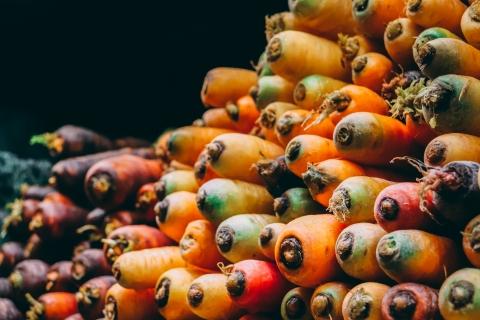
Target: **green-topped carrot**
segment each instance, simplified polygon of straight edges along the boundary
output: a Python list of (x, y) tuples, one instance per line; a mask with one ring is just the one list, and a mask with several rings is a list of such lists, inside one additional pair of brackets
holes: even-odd
[(275, 132), (275, 128), (278, 120), (282, 114), (290, 110), (298, 109), (297, 105), (290, 103), (278, 102), (274, 102), (269, 104), (266, 108), (262, 110), (259, 118), (257, 121), (264, 135), (266, 140), (279, 144), (280, 144), (276, 136)]
[(275, 198), (274, 203), (274, 208), (276, 216), (278, 217), (280, 222), (287, 223), (301, 216), (327, 213), (327, 209), (322, 205), (313, 199), (308, 188), (297, 188), (292, 188), (286, 191), (279, 197)]
[(443, 166), (453, 161), (471, 161), (479, 163), (480, 161), (480, 138), (472, 135), (457, 133), (450, 133), (441, 135), (432, 140), (426, 147), (424, 155), (424, 161), (426, 165), (435, 166)]
[(390, 103), (393, 103), (393, 100), (397, 98), (397, 91), (396, 93), (397, 88), (406, 89), (411, 85), (413, 81), (418, 81), (422, 78), (426, 77), (418, 70), (415, 69), (413, 70), (404, 71), (398, 74), (387, 83), (383, 83), (382, 88), (381, 96)]
[(367, 88), (379, 94), (381, 93), (383, 83), (388, 82), (394, 77), (395, 71), (399, 69), (386, 55), (375, 52), (369, 52), (358, 56), (351, 62), (353, 84)]
[(338, 34), (338, 43), (342, 51), (342, 62), (346, 65), (350, 66), (352, 62), (356, 57), (364, 54), (370, 52), (376, 52), (384, 54), (386, 53), (384, 45), (380, 42), (360, 34), (355, 34), (351, 36), (344, 34)]
[(329, 283), (322, 284), (315, 288), (311, 298), (310, 306), (310, 310), (315, 320), (343, 320), (342, 309), (342, 304), (345, 297), (353, 286), (352, 284), (341, 282), (327, 282)]
[(266, 76), (259, 79), (257, 84), (251, 88), (249, 93), (254, 100), (257, 109), (262, 110), (266, 108), (269, 104), (275, 102), (279, 102), (294, 103), (293, 93), (295, 88), (295, 84), (279, 76), (273, 75), (275, 76)]
[(469, 222), (466, 226), (462, 233), (462, 244), (465, 255), (472, 265), (479, 269), (480, 265), (480, 216), (476, 216), (471, 220)]
[(289, 291), (285, 296), (282, 302), (281, 307), (281, 313), (282, 319), (287, 320), (293, 319), (300, 320), (309, 320), (313, 318), (310, 312), (310, 303), (312, 295), (314, 290), (310, 288), (297, 287)]
[(418, 51), (420, 47), (432, 40), (440, 38), (451, 38), (460, 40), (460, 38), (449, 30), (439, 27), (432, 27), (434, 28), (429, 28), (421, 32), (415, 40), (412, 48), (413, 50), (413, 56), (415, 61), (418, 56)]
[(258, 245), (258, 237), (263, 228), (267, 225), (273, 223), (278, 222), (278, 218), (274, 216), (265, 214), (249, 214), (236, 215), (225, 220), (218, 226), (216, 234), (216, 244), (222, 255), (231, 262), (236, 263), (243, 260), (250, 259), (263, 260), (267, 261), (271, 260), (263, 254)]
[(97, 319), (103, 316), (103, 310), (105, 298), (108, 290), (116, 283), (116, 279), (112, 276), (101, 276), (92, 279), (86, 282), (81, 286), (78, 289), (75, 295), (79, 312), (84, 320), (93, 319)]
[(164, 174), (156, 184), (155, 183), (154, 189), (156, 197), (159, 201), (163, 200), (166, 196), (174, 192), (181, 191), (197, 192), (199, 187), (195, 178), (195, 173), (190, 170), (177, 170)]
[(278, 222), (274, 222), (266, 225), (260, 232), (258, 236), (258, 245), (262, 253), (268, 258), (273, 261), (275, 260), (275, 248), (276, 242), (281, 232), (285, 226), (285, 223)]
[[(256, 71), (259, 78), (266, 76), (270, 76), (275, 74), (274, 73), (269, 66), (267, 62), (266, 56), (266, 52), (264, 50), (260, 56), (257, 63), (254, 67), (255, 71)], [(269, 29), (268, 22), (269, 18), (270, 17), (266, 16), (266, 35), (268, 39), (268, 27)], [(282, 13), (278, 14), (278, 15), (282, 15)], [(277, 16), (277, 14), (273, 15)], [(274, 32), (276, 31), (271, 31)]]
[(383, 320), (382, 313), (382, 301), (385, 295), (391, 287), (384, 284), (373, 282), (365, 282), (356, 286), (346, 295), (342, 305), (342, 313), (345, 320)]
[(324, 96), (331, 93), (333, 90), (338, 90), (347, 85), (347, 83), (342, 81), (337, 80), (332, 78), (320, 75), (311, 75), (306, 77), (300, 81), (296, 84), (293, 96), (296, 104), (301, 108), (307, 110), (312, 110), (318, 108), (323, 102), (325, 98)]
[(480, 315), (480, 297), (479, 292), (480, 270), (473, 268), (464, 268), (450, 275), (443, 283), (440, 289), (438, 302), (441, 315), (446, 319), (464, 320), (471, 319), (477, 319)]

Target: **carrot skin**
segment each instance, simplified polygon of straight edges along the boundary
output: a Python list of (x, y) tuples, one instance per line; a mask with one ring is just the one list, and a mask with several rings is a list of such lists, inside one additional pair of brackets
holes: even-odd
[[(77, 303), (75, 297), (74, 293), (62, 292), (54, 292), (50, 293), (46, 293), (38, 297), (37, 301), (32, 301), (32, 305), (29, 312), (28, 310), (26, 314), (28, 320), (34, 320), (40, 317), (50, 320), (63, 320), (69, 316), (78, 313)], [(41, 310), (38, 309), (39, 306), (43, 306)]]
[[(161, 201), (168, 195), (174, 192), (178, 191), (182, 191), (197, 192), (199, 187), (195, 177), (196, 173), (190, 170), (175, 170), (175, 171), (167, 173), (162, 176), (159, 181), (154, 184), (153, 190), (156, 196), (156, 201)], [(141, 188), (137, 194), (137, 205), (139, 202), (139, 198), (142, 189)], [(138, 205), (137, 210), (141, 209)], [(139, 204), (143, 207), (145, 205)]]
[(441, 135), (432, 140), (426, 147), (424, 155), (424, 163), (431, 166), (443, 166), (452, 161), (467, 161), (480, 162), (480, 158), (478, 154), (480, 153), (480, 138), (475, 136), (458, 133), (447, 134)]
[(384, 42), (386, 50), (395, 64), (401, 66), (403, 70), (409, 70), (414, 69), (417, 67), (413, 57), (412, 48), (416, 39), (415, 38), (425, 29), (417, 25), (411, 20), (407, 18), (398, 18), (398, 19), (391, 21), (387, 24), (384, 36)]
[(10, 241), (2, 244), (0, 251), (0, 276), (8, 276), (11, 272), (15, 266), (17, 264), (25, 259), (25, 256), (23, 244), (16, 242)]
[(250, 89), (250, 95), (254, 100), (257, 110), (263, 110), (270, 104), (275, 102), (294, 103), (294, 99), (293, 95), (295, 87), (295, 83), (289, 81), (277, 75), (273, 75), (260, 78), (255, 86)]
[(352, 79), (354, 84), (368, 88), (380, 95), (383, 85), (383, 83), (388, 82), (394, 77), (394, 71), (398, 69), (389, 58), (379, 53), (374, 52), (370, 52), (356, 57), (352, 62)]
[(480, 264), (480, 255), (479, 251), (480, 235), (480, 216), (476, 216), (467, 224), (462, 234), (462, 244), (464, 252), (467, 258), (474, 267), (479, 268)]
[(95, 320), (103, 316), (103, 312), (104, 303), (107, 292), (116, 282), (115, 278), (112, 276), (102, 276), (91, 279), (83, 284), (78, 290), (76, 294), (76, 298), (78, 307), (78, 311), (84, 320)]
[(22, 320), (24, 319), (21, 313), (12, 300), (5, 298), (0, 298), (0, 318), (4, 320)]
[(130, 289), (126, 289), (115, 283), (108, 291), (105, 297), (105, 307), (103, 313), (105, 316), (105, 320), (123, 320), (142, 319), (159, 320), (164, 318), (158, 313), (154, 300), (155, 293), (153, 288), (139, 291), (137, 291)]
[(75, 284), (71, 274), (73, 263), (70, 261), (60, 261), (50, 266), (49, 271), (46, 277), (48, 281), (46, 287), (46, 292), (75, 292), (79, 287)]

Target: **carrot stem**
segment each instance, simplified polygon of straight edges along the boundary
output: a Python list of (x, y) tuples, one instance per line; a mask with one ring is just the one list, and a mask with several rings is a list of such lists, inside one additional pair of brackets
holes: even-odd
[(171, 283), (169, 279), (163, 279), (159, 285), (157, 290), (155, 294), (155, 301), (158, 307), (161, 308), (165, 306), (167, 304), (169, 296), (170, 286)]
[(348, 303), (348, 314), (351, 319), (367, 319), (369, 316), (370, 303), (374, 300), (371, 296), (366, 294), (364, 288), (361, 288), (354, 292), (352, 297)]
[(289, 237), (284, 239), (280, 247), (280, 260), (285, 267), (292, 270), (298, 269), (302, 265), (303, 261), (303, 254), (302, 245), (299, 240), (293, 237)]
[(356, 57), (358, 53), (360, 48), (360, 44), (358, 40), (353, 37), (349, 37), (348, 35), (340, 34), (339, 33), (338, 38), (339, 38), (338, 43), (340, 46), (344, 57), (348, 60), (352, 60)]
[(83, 286), (79, 288), (79, 290), (76, 294), (76, 298), (77, 302), (82, 302), (83, 304), (87, 304), (89, 305), (93, 303), (92, 299), (93, 300), (100, 298), (100, 291), (98, 287), (94, 287), (90, 286), (86, 285), (88, 286)]
[(93, 176), (90, 181), (92, 190), (94, 195), (98, 200), (102, 200), (110, 190), (112, 186), (111, 181), (111, 177), (108, 175), (101, 174), (103, 175)]
[(29, 225), (29, 230), (32, 231), (36, 229), (41, 228), (43, 225), (42, 219), (42, 215), (38, 214), (32, 218), (32, 219)]
[(474, 285), (469, 281), (461, 280), (451, 286), (450, 290), (449, 301), (453, 304), (455, 309), (460, 309), (473, 302), (474, 295), (475, 289)]
[(226, 285), (227, 290), (232, 297), (237, 297), (241, 296), (245, 289), (246, 282), (245, 277), (245, 276), (242, 271), (234, 271), (229, 274), (227, 278)]
[(199, 285), (193, 284), (190, 288), (187, 294), (187, 300), (190, 306), (195, 307), (199, 305), (202, 302), (204, 294), (203, 291)]
[(420, 123), (424, 122), (422, 111), (422, 107), (415, 102), (415, 100), (420, 91), (425, 88), (425, 78), (421, 78), (417, 81), (413, 81), (407, 89), (405, 89), (398, 87), (395, 91), (397, 98), (395, 99), (393, 104), (390, 104), (390, 112), (393, 118), (405, 118), (408, 114), (412, 114), (414, 119), (418, 119)]
[(320, 170), (316, 168), (314, 164), (308, 164), (308, 168), (306, 173), (302, 174), (303, 179), (305, 183), (309, 189), (312, 195), (318, 194), (326, 184), (327, 185), (331, 184), (338, 180), (338, 178), (334, 176)]
[(220, 141), (215, 141), (206, 145), (207, 150), (207, 154), (211, 162), (215, 162), (220, 156), (225, 148), (225, 145)]
[(332, 303), (331, 301), (332, 297), (328, 294), (320, 293), (322, 294), (319, 294), (313, 299), (311, 303), (311, 307), (312, 313), (313, 313), (318, 316), (324, 317), (329, 315), (331, 313), (332, 307)]
[(351, 101), (351, 99), (346, 93), (336, 90), (329, 94), (328, 96), (324, 101), (317, 111), (320, 113), (319, 117), (308, 126), (305, 129), (305, 130), (314, 125), (318, 125), (328, 117), (332, 113), (336, 111), (342, 111), (347, 108)]
[(413, 317), (415, 310), (417, 306), (417, 302), (414, 296), (410, 292), (406, 291), (401, 291), (394, 297), (393, 297), (389, 306), (390, 315), (396, 319), (408, 319)]
[(44, 304), (39, 302), (32, 297), (31, 294), (27, 293), (26, 292), (25, 297), (29, 304), (31, 304), (30, 310), (26, 312), (26, 315), (27, 319), (32, 320), (37, 320), (41, 319), (45, 312), (45, 306)]

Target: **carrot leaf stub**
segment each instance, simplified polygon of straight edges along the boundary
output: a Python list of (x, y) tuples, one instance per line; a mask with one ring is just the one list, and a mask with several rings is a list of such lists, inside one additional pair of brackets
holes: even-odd
[(474, 297), (475, 289), (474, 285), (470, 282), (464, 280), (460, 280), (451, 286), (450, 291), (450, 295), (449, 293), (448, 299), (453, 305), (455, 310), (457, 309), (461, 309), (472, 303)]
[(303, 252), (301, 242), (297, 238), (293, 237), (285, 238), (281, 245), (280, 250), (280, 261), (287, 269), (294, 270), (300, 268), (303, 262)]

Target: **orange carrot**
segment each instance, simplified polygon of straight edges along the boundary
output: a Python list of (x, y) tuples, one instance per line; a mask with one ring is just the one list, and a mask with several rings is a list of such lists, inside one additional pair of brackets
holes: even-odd
[(227, 114), (234, 123), (234, 128), (242, 133), (248, 133), (252, 130), (255, 125), (256, 121), (260, 115), (260, 113), (256, 107), (255, 102), (251, 96), (244, 96), (236, 101), (236, 103), (231, 102), (227, 103), (226, 108)]
[(451, 133), (447, 134), (441, 135), (431, 141), (426, 147), (424, 155), (424, 163), (431, 166), (438, 166), (442, 167), (447, 164), (454, 161), (467, 161), (480, 162), (480, 138), (472, 135), (457, 133)]
[(205, 111), (200, 119), (195, 120), (192, 124), (193, 126), (206, 127), (219, 128), (232, 130), (236, 130), (236, 126), (234, 121), (228, 114), (226, 108), (213, 108)]
[(310, 304), (312, 316), (316, 320), (343, 320), (342, 309), (342, 304), (345, 297), (353, 286), (350, 284), (342, 282), (330, 282), (317, 286), (312, 295)]
[(354, 84), (368, 88), (379, 94), (381, 93), (383, 83), (388, 82), (394, 77), (394, 72), (396, 68), (391, 60), (384, 55), (375, 52), (371, 52), (356, 57), (352, 62), (352, 79)]
[(103, 313), (105, 316), (105, 320), (124, 320), (139, 319), (160, 320), (164, 318), (158, 313), (155, 303), (154, 298), (155, 293), (153, 288), (139, 291), (124, 288), (118, 284), (114, 284), (108, 291), (105, 297), (105, 306)]
[(219, 68), (215, 68), (209, 71), (205, 77), (201, 92), (201, 100), (205, 106), (220, 107), (224, 107), (228, 101), (235, 101), (248, 93), (250, 87), (256, 84), (257, 80), (257, 75), (255, 71), (236, 68), (227, 68), (221, 67)]
[[(255, 65), (254, 66), (252, 61), (251, 63), (255, 70), (259, 78), (266, 76), (274, 75), (274, 73), (270, 68), (267, 62), (266, 56), (266, 52), (264, 51), (263, 51), (258, 60), (257, 64)], [(266, 16), (266, 20), (269, 20), (268, 16)], [(268, 33), (267, 36), (268, 38)]]
[(382, 301), (387, 292), (389, 291), (390, 287), (384, 284), (373, 282), (365, 282), (356, 286), (346, 295), (342, 305), (342, 313), (345, 320), (356, 320), (363, 319), (382, 320)]
[(347, 85), (347, 83), (342, 81), (320, 75), (310, 75), (298, 82), (295, 88), (294, 93), (294, 99), (296, 104), (302, 109), (308, 110), (312, 110), (317, 108), (323, 103), (324, 99), (324, 95), (330, 94), (333, 90), (338, 90)]
[(161, 134), (155, 144), (155, 155), (160, 159), (166, 163), (170, 162), (170, 160), (168, 157), (167, 142), (169, 139), (173, 130), (174, 129), (168, 129), (163, 133)]
[(274, 36), (279, 33), (288, 30), (293, 30), (305, 32), (320, 36), (322, 35), (318, 30), (312, 29), (303, 24), (296, 18), (292, 12), (282, 12), (269, 16), (265, 16), (266, 23), (265, 30), (267, 42)]
[(462, 33), (469, 44), (478, 49), (480, 49), (480, 39), (479, 35), (480, 29), (480, 1), (472, 1), (470, 6), (466, 9), (462, 17), (460, 24)]
[[(170, 194), (178, 191), (182, 191), (197, 192), (199, 187), (196, 181), (195, 175), (194, 171), (190, 170), (176, 170), (165, 174), (161, 177), (159, 181), (154, 184), (154, 197), (156, 194), (155, 200), (159, 201), (163, 200), (166, 196)], [(139, 202), (140, 189), (137, 195), (137, 204), (143, 205), (144, 202)], [(147, 192), (145, 200), (151, 199), (152, 195)], [(137, 205), (137, 210), (141, 209)]]
[(467, 224), (462, 234), (463, 235), (462, 242), (463, 249), (466, 256), (472, 265), (479, 269), (480, 263), (480, 255), (479, 251), (480, 247), (479, 242), (480, 244), (480, 216), (476, 216)]
[(398, 19), (391, 21), (387, 24), (384, 36), (384, 42), (386, 50), (388, 54), (395, 64), (401, 66), (403, 70), (410, 70), (417, 67), (413, 57), (412, 46), (414, 45), (415, 39), (424, 29), (416, 24), (408, 18), (398, 18)]
[(43, 319), (48, 320), (63, 320), (69, 316), (78, 313), (77, 302), (73, 293), (61, 292), (55, 292), (51, 293), (42, 294), (36, 301), (28, 292), (26, 296), (30, 304), (30, 310), (26, 312), (26, 319), (31, 320)]
[(210, 180), (221, 177), (211, 168), (210, 164), (207, 160), (207, 150), (205, 147), (203, 151), (202, 151), (194, 165), (194, 171), (195, 179), (197, 183), (198, 187), (200, 187), (205, 183)]
[(258, 237), (258, 243), (260, 250), (265, 256), (271, 260), (275, 260), (275, 248), (276, 242), (281, 231), (282, 231), (286, 224), (278, 222), (274, 222), (266, 225), (261, 231)]
[(262, 110), (271, 103), (276, 102), (294, 103), (293, 95), (295, 83), (289, 81), (277, 75), (272, 76), (266, 76), (259, 79), (257, 84), (251, 88), (249, 94), (254, 100), (257, 109)]
[(358, 56), (371, 52), (377, 52), (382, 54), (386, 54), (386, 50), (382, 43), (378, 41), (364, 36), (359, 34), (351, 36), (340, 34), (338, 36), (338, 43), (342, 51), (342, 62), (346, 65), (350, 66), (353, 60)]
[(287, 224), (280, 234), (275, 247), (275, 256), (278, 268), (284, 277), (289, 281), (299, 286), (306, 287), (314, 287), (323, 282), (331, 281), (343, 276), (344, 274), (337, 261), (335, 255), (335, 242), (345, 226), (336, 220), (333, 215), (325, 214), (318, 215), (309, 215), (298, 218)]
[(264, 110), (262, 110), (259, 118), (257, 122), (261, 128), (266, 140), (276, 143), (281, 145), (276, 136), (275, 131), (275, 127), (278, 120), (282, 114), (290, 110), (298, 109), (298, 106), (290, 103), (278, 102), (273, 102), (267, 106)]

